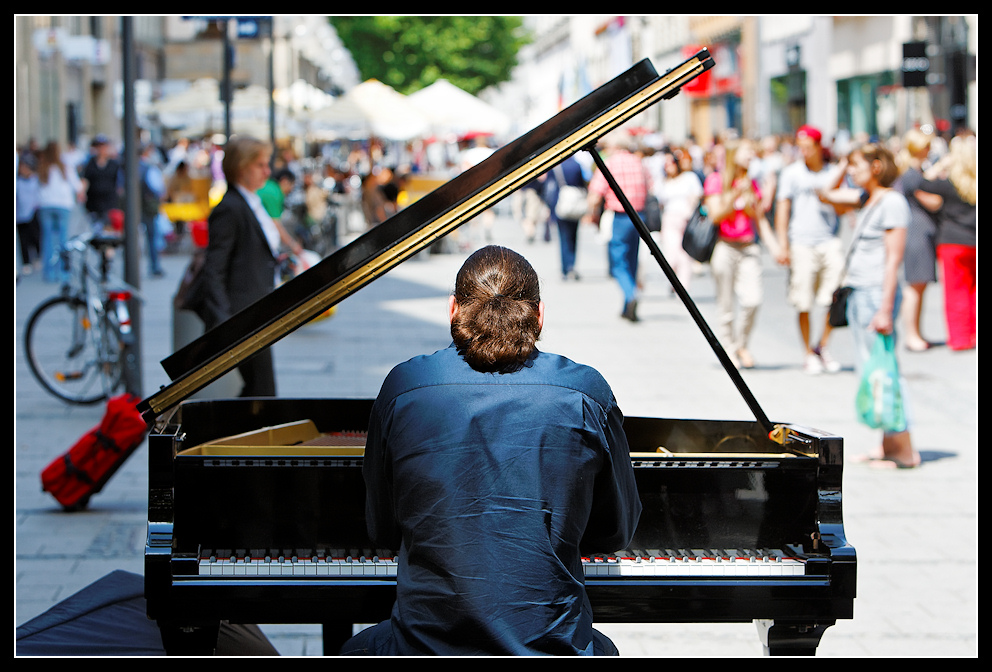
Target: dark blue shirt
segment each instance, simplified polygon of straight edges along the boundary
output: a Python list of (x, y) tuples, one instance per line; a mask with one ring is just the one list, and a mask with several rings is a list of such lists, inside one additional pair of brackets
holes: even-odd
[(394, 368), (386, 379), (372, 410), (364, 465), (369, 533), (379, 547), (399, 549), (397, 600), (391, 617), (392, 655), (469, 655), (592, 654), (592, 611), (585, 592), (581, 555), (619, 550), (630, 544), (641, 510), (620, 411), (608, 384), (596, 370), (553, 354), (537, 353), (517, 373), (499, 374), (476, 372), (451, 346), (432, 355), (417, 357)]

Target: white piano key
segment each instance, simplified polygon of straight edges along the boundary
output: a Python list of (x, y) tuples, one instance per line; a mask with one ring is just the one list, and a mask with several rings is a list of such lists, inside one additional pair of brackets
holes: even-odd
[(728, 577), (801, 576), (805, 574), (805, 562), (779, 549), (750, 550), (728, 549), (688, 549), (668, 550), (650, 549), (645, 551), (624, 551), (607, 555), (593, 555), (583, 558), (583, 571), (585, 576), (590, 578), (613, 577), (654, 577), (675, 576), (698, 577), (721, 576)]

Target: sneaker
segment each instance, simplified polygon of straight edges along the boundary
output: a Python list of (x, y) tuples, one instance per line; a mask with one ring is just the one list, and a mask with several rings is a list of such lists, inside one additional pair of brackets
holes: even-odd
[(813, 375), (820, 375), (824, 370), (824, 366), (821, 358), (814, 353), (809, 353), (805, 359), (803, 369), (806, 374)]
[(626, 303), (622, 314), (622, 318), (629, 320), (632, 322), (638, 322), (639, 320), (636, 313), (637, 304), (637, 300), (633, 300)]
[(838, 373), (841, 369), (841, 364), (832, 358), (828, 351), (818, 347), (814, 349), (814, 353), (820, 358), (823, 368), (828, 373)]

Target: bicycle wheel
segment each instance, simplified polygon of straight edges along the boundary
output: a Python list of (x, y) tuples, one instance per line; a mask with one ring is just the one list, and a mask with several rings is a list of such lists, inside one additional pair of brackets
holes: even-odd
[(29, 318), (25, 333), (25, 350), (30, 370), (42, 386), (51, 394), (72, 404), (94, 404), (106, 399), (121, 385), (122, 379), (120, 362), (122, 345), (119, 335), (113, 325), (105, 321), (99, 325), (92, 325), (85, 301), (77, 297), (63, 296), (50, 299), (40, 305)]

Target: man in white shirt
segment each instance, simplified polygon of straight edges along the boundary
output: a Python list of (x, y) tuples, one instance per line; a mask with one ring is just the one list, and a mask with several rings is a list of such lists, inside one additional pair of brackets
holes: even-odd
[(805, 125), (797, 131), (796, 144), (804, 160), (792, 162), (782, 170), (776, 203), (775, 226), (780, 248), (777, 262), (790, 267), (788, 299), (797, 310), (801, 339), (805, 351), (804, 372), (811, 374), (840, 371), (840, 365), (825, 351), (831, 328), (825, 317), (823, 331), (816, 345), (812, 345), (810, 321), (810, 313), (814, 306), (828, 307), (843, 274), (844, 256), (841, 239), (838, 235), (838, 218), (833, 207), (820, 201), (820, 193), (835, 187), (843, 172), (843, 166), (831, 166), (826, 162), (821, 141), (823, 136), (818, 129)]

